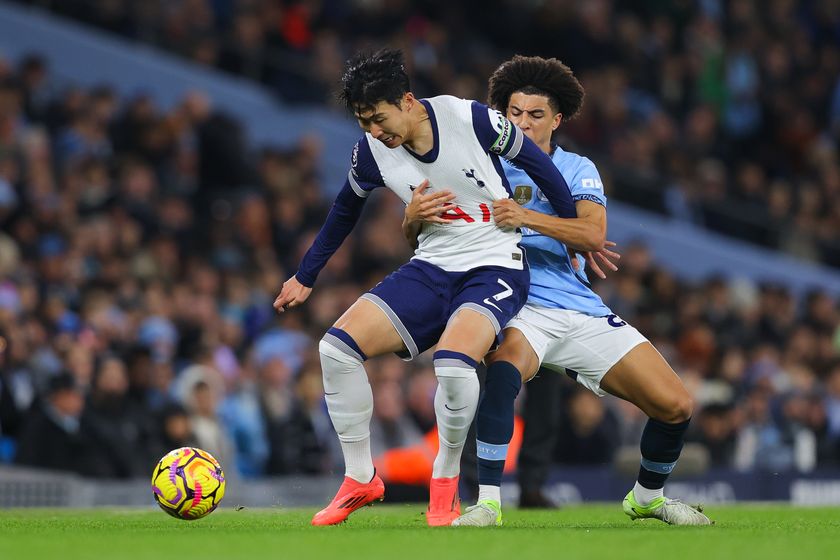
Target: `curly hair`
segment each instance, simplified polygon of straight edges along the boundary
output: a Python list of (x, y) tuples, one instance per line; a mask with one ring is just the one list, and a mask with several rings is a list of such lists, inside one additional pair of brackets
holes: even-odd
[(552, 109), (563, 115), (564, 121), (572, 118), (579, 112), (584, 100), (584, 90), (570, 68), (555, 58), (547, 59), (535, 56), (531, 57), (517, 55), (503, 63), (494, 71), (489, 80), (488, 105), (505, 113), (512, 94), (519, 92), (530, 95), (541, 95), (546, 96)]
[(403, 53), (397, 49), (384, 48), (374, 53), (366, 52), (358, 53), (346, 62), (343, 73), (338, 98), (352, 114), (359, 110), (371, 109), (379, 102), (384, 101), (398, 106), (404, 94), (410, 90), (410, 82), (404, 66)]

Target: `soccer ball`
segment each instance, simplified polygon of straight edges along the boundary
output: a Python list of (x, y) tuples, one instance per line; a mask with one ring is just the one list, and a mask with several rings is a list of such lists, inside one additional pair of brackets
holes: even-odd
[(192, 520), (204, 517), (215, 509), (223, 498), (225, 490), (225, 479), (221, 466), (211, 454), (198, 448), (182, 447), (166, 454), (155, 467), (152, 477), (152, 488), (156, 502), (168, 514), (180, 519)]

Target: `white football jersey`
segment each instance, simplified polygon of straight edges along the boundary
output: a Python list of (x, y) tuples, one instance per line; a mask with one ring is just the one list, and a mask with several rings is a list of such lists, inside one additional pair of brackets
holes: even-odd
[[(422, 157), (401, 146), (392, 150), (367, 133), (354, 150), (350, 182), (358, 195), (366, 196), (372, 186), (378, 183), (392, 190), (408, 205), (415, 187), (427, 179), (431, 182), (427, 192), (447, 190), (454, 194), (457, 208), (444, 214), (447, 224), (423, 224), (414, 258), (427, 262), (448, 271), (459, 272), (490, 265), (521, 269), (524, 265), (524, 252), (518, 245), (522, 235), (514, 228), (503, 229), (496, 227), (492, 214), (492, 201), (511, 196), (498, 158), (500, 153), (511, 159), (517, 154), (524, 136), (500, 113), (475, 102), (447, 95), (422, 100), (429, 114), (435, 137), (434, 149)], [(370, 154), (372, 161), (363, 161)]]
[(482, 266), (498, 266), (520, 270), (524, 267), (524, 251), (519, 247), (520, 235), (514, 228), (503, 229), (496, 227), (492, 214), (492, 201), (512, 196), (499, 157), (506, 158), (525, 170), (541, 190), (558, 216), (565, 218), (575, 217), (575, 207), (567, 184), (549, 157), (501, 114), (480, 103), (448, 96), (419, 100), (427, 109), (434, 136), (434, 147), (428, 154), (417, 155), (402, 145), (392, 150), (367, 133), (353, 148), (350, 172), (321, 230), (302, 261), (296, 276), (305, 286), (313, 286), (319, 272), (356, 224), (369, 193), (380, 186), (390, 188), (407, 204), (414, 189), (428, 178), (431, 190), (450, 190), (455, 196), (456, 208), (442, 216), (449, 221), (444, 224), (424, 224), (418, 239), (419, 245), (414, 257), (451, 272), (462, 272)]

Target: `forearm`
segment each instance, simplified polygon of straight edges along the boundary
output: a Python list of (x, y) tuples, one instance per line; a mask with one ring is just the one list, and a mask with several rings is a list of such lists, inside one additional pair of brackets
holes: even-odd
[(403, 233), (406, 239), (409, 243), (412, 249), (417, 249), (419, 243), (418, 238), (422, 226), (422, 222), (410, 222), (407, 216), (403, 219), (402, 227)]
[(300, 283), (307, 287), (312, 287), (319, 273), (329, 259), (333, 255), (353, 229), (361, 214), (365, 199), (355, 195), (347, 183), (335, 201), (325, 222), (312, 245), (305, 255), (295, 276)]
[(562, 218), (526, 209), (526, 216), (523, 222), (523, 226), (564, 243), (569, 248), (579, 251), (603, 251), (605, 240), (605, 232), (597, 225), (581, 218)]
[(295, 275), (298, 281), (305, 287), (313, 287), (318, 275), (327, 262), (340, 246), (352, 228), (352, 225), (345, 227), (338, 226), (331, 227), (331, 224), (325, 224), (313, 244), (304, 256)]

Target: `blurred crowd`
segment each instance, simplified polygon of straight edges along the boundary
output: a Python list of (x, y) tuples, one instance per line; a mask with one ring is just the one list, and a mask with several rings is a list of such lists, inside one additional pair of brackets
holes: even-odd
[[(324, 269), (309, 301), (296, 311), (277, 316), (271, 305), (284, 279), (291, 275), (324, 219), (331, 201), (321, 193), (318, 138), (307, 138), (293, 149), (254, 148), (246, 143), (241, 126), (196, 91), (167, 111), (143, 94), (121, 99), (109, 88), (56, 87), (46, 61), (34, 55), (13, 64), (0, 58), (0, 461), (104, 477), (148, 476), (154, 462), (169, 449), (190, 443), (214, 452), (232, 476), (341, 472), (341, 455), (325, 408), (316, 343), (329, 326), (363, 292), (410, 257), (409, 247), (399, 234), (404, 205), (388, 192), (373, 196), (357, 229)], [(621, 271), (594, 285), (609, 306), (650, 338), (681, 375), (697, 401), (689, 439), (702, 444), (713, 466), (777, 471), (840, 467), (840, 312), (837, 301), (817, 289), (799, 301), (783, 287), (722, 278), (689, 285), (656, 264), (642, 244), (622, 247)], [(379, 458), (390, 449), (421, 446), (434, 424), (435, 373), (427, 356), (408, 364), (391, 355), (367, 363), (376, 405), (371, 429), (373, 454)], [(645, 419), (637, 409), (613, 398), (598, 399), (564, 378), (558, 389), (564, 396), (562, 431), (555, 454), (558, 464), (610, 464), (623, 444), (636, 448)], [(596, 63), (588, 75), (590, 113), (568, 127), (571, 141), (610, 148), (596, 164), (636, 165), (641, 138), (665, 122), (680, 123), (680, 114), (661, 107), (656, 118), (639, 120), (623, 105), (614, 113), (617, 136), (584, 142), (592, 131), (601, 129), (614, 93), (593, 86), (617, 71)], [(704, 163), (712, 156), (728, 174), (733, 154), (710, 139), (692, 157)], [(612, 5), (596, 1), (568, 17), (595, 17)], [(764, 178), (753, 192), (754, 201), (771, 202)], [(169, 8), (226, 5), (230, 2), (173, 2)], [(809, 175), (816, 191), (829, 193), (833, 182)], [(604, 173), (609, 196), (619, 194), (618, 177)], [(687, 126), (692, 131), (695, 111), (723, 115), (689, 103)], [(695, 14), (687, 29), (713, 19)], [(807, 163), (825, 165), (836, 171), (836, 158)], [(790, 125), (791, 118), (765, 123), (761, 126)], [(819, 199), (818, 212), (831, 210), (827, 200)], [(706, 196), (717, 192), (705, 185), (696, 192)], [(280, 5), (328, 7), (328, 3)], [(663, 135), (662, 150), (674, 142)], [(821, 111), (815, 102), (800, 108)], [(103, 6), (135, 4), (100, 1)], [(772, 172), (756, 159), (757, 169)]]
[(582, 114), (565, 128), (583, 153), (602, 156), (615, 178), (617, 198), (810, 260), (840, 267), (840, 165), (837, 145), (840, 134), (840, 0), (689, 0), (632, 2), (617, 0), (486, 0), (477, 11), (469, 2), (392, 0), (20, 0), (180, 54), (199, 63), (264, 83), (289, 103), (330, 103), (343, 63), (355, 50), (388, 44), (405, 49), (415, 92), (422, 96), (446, 93), (474, 99), (486, 99), (485, 80), (500, 62), (515, 53), (558, 57), (572, 67), (588, 94)]

